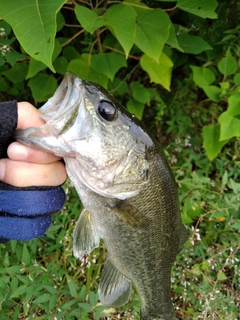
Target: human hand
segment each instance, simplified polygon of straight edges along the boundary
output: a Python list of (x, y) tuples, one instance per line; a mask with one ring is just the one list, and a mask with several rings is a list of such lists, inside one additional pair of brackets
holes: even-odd
[[(23, 146), (16, 142), (12, 142), (7, 149), (8, 158), (0, 159), (0, 181), (0, 200), (0, 241), (4, 242), (10, 239), (25, 240), (43, 236), (45, 232), (51, 223), (51, 214), (61, 209), (65, 199), (65, 194), (62, 188), (57, 186), (63, 183), (66, 178), (66, 173), (64, 165), (59, 158), (49, 153), (39, 151), (29, 147)], [(24, 129), (28, 127), (32, 127), (41, 126), (45, 122), (41, 119), (39, 111), (30, 104), (26, 102), (19, 103), (11, 102), (10, 105), (1, 104), (0, 111), (0, 157), (6, 153), (7, 144), (4, 136), (13, 134), (16, 129)], [(14, 114), (17, 114), (16, 110), (18, 110), (18, 121), (14, 127)], [(3, 118), (10, 123), (10, 127), (4, 122)]]
[[(6, 183), (19, 187), (23, 187), (35, 185), (40, 186), (57, 186), (65, 182), (67, 176), (64, 164), (59, 161), (61, 159), (53, 154), (37, 150), (23, 145), (17, 142), (13, 142), (9, 146), (7, 151), (9, 159), (0, 159), (0, 180)], [(43, 125), (44, 121), (40, 116), (40, 112), (28, 102), (20, 102), (18, 105), (18, 117), (17, 130), (23, 130), (29, 127), (37, 127)]]

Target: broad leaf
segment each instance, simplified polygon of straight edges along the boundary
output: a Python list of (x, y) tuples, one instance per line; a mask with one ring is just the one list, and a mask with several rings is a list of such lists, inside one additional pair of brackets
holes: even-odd
[(134, 43), (136, 31), (136, 25), (135, 23), (137, 15), (135, 11), (131, 6), (127, 6), (122, 4), (117, 4), (119, 5), (114, 5), (108, 8), (103, 17), (105, 24), (111, 32), (117, 39), (123, 48), (127, 58)]
[(28, 67), (27, 63), (16, 63), (13, 67), (1, 73), (7, 78), (14, 83), (17, 83), (22, 81), (26, 78)]
[(218, 124), (214, 125), (208, 125), (203, 127), (202, 135), (203, 137), (203, 144), (206, 151), (207, 155), (211, 162), (217, 155), (218, 155), (222, 148), (228, 141), (228, 140), (223, 141), (219, 141), (220, 135), (220, 125)]
[(10, 297), (11, 299), (14, 298), (21, 296), (21, 295), (26, 293), (28, 290), (28, 286), (26, 285), (22, 285), (20, 286), (15, 290), (14, 291), (11, 295)]
[(96, 306), (99, 300), (99, 298), (98, 293), (93, 293), (95, 292), (90, 291), (88, 297), (89, 302), (92, 306)]
[(154, 82), (158, 84), (161, 84), (165, 89), (170, 90), (171, 75), (172, 71), (173, 64), (169, 57), (164, 53), (161, 54), (158, 64), (154, 59), (153, 59), (149, 57), (145, 54), (142, 56), (140, 62), (142, 69), (146, 71), (149, 75), (151, 82)]
[(137, 101), (141, 103), (145, 104), (150, 102), (150, 93), (149, 89), (145, 88), (141, 83), (137, 82), (132, 82), (130, 85), (132, 92), (133, 98)]
[(5, 55), (6, 59), (10, 64), (13, 67), (17, 61), (22, 60), (24, 60), (25, 59), (27, 55), (26, 54), (22, 54), (16, 51), (11, 51), (9, 52)]
[(35, 59), (41, 61), (49, 67), (53, 72), (54, 70), (52, 63), (52, 56), (56, 32), (56, 17), (57, 13), (65, 2), (65, 0), (56, 0), (52, 1), (44, 0), (40, 0), (36, 1), (32, 0), (12, 0), (10, 1), (0, 0), (0, 17), (7, 21), (11, 25), (18, 40), (26, 52)]
[[(28, 72), (26, 78), (27, 79), (29, 79), (33, 77), (39, 73), (41, 71), (46, 69), (48, 67), (44, 63), (31, 57), (30, 59)], [(58, 55), (59, 55), (62, 50), (62, 48), (59, 42), (55, 39), (55, 45), (52, 57), (52, 61), (54, 61)]]
[(196, 84), (200, 87), (207, 86), (211, 84), (211, 83), (215, 81), (215, 76), (213, 72), (210, 69), (201, 67), (194, 66), (190, 66), (193, 72), (193, 79)]
[(224, 112), (219, 116), (218, 121), (220, 124), (221, 125), (220, 130), (220, 141), (221, 141), (232, 138), (238, 136), (240, 136), (240, 121), (238, 118), (234, 117), (227, 111), (225, 112)]
[(180, 51), (183, 52), (183, 51), (179, 44), (176, 34), (175, 28), (173, 24), (172, 23), (169, 31), (169, 36), (166, 42), (169, 46), (175, 48)]
[(48, 302), (50, 299), (51, 298), (51, 294), (49, 293), (42, 293), (44, 294), (40, 294), (39, 297), (37, 297), (34, 301), (33, 299), (32, 303), (36, 304), (45, 303), (43, 302)]
[(171, 22), (168, 16), (165, 12), (160, 9), (149, 10), (141, 9), (142, 10), (137, 10), (138, 14), (136, 23), (137, 23), (135, 43), (139, 48), (151, 58), (158, 61), (165, 43), (169, 37), (169, 33)]
[(28, 73), (27, 74), (26, 79), (29, 79), (35, 76), (41, 71), (45, 70), (47, 68), (46, 64), (45, 64), (42, 62), (31, 57), (29, 63)]
[(91, 65), (94, 70), (99, 73), (103, 74), (108, 77), (112, 82), (116, 73), (120, 68), (125, 67), (127, 66), (125, 57), (123, 55), (113, 52), (110, 53), (100, 53), (96, 55), (92, 55), (91, 58)]
[(230, 50), (229, 49), (226, 53), (226, 56), (223, 58), (221, 60), (218, 64), (218, 68), (221, 73), (225, 76), (231, 75), (235, 73), (237, 71), (238, 65), (236, 60), (231, 54)]
[(61, 56), (57, 58), (53, 63), (53, 65), (57, 73), (64, 75), (66, 73), (68, 66), (68, 61), (65, 57)]
[(49, 75), (42, 73), (38, 73), (35, 77), (30, 79), (28, 83), (28, 85), (31, 89), (35, 102), (43, 102), (45, 101), (52, 96), (57, 87), (57, 81), (53, 75)]
[(92, 34), (93, 34), (95, 30), (99, 28), (103, 25), (103, 21), (101, 17), (100, 17), (93, 11), (86, 7), (80, 5), (76, 5), (74, 10), (77, 18), (82, 27), (88, 32)]
[(104, 75), (94, 70), (91, 66), (88, 61), (88, 55), (86, 54), (82, 54), (80, 58), (72, 60), (69, 64), (67, 70), (72, 72), (76, 74), (79, 77), (84, 80), (88, 80), (99, 84), (106, 88), (107, 88), (109, 79)]
[(234, 94), (236, 95), (231, 95), (228, 100), (228, 102), (229, 106), (227, 112), (230, 114), (228, 115), (235, 116), (240, 115), (240, 95), (238, 94)]
[(219, 102), (221, 100), (220, 95), (221, 93), (221, 89), (219, 87), (211, 85), (212, 86), (202, 86), (202, 88), (209, 99), (210, 99), (215, 102)]
[(133, 99), (127, 101), (127, 108), (130, 113), (135, 115), (137, 119), (138, 118), (140, 121), (142, 118), (142, 117), (144, 109), (144, 104), (137, 101)]
[(218, 4), (216, 0), (178, 0), (177, 3), (177, 7), (183, 10), (196, 15), (203, 18), (208, 18), (215, 19), (217, 18), (217, 14), (214, 11), (217, 7)]
[(188, 34), (182, 34), (178, 37), (178, 41), (180, 46), (185, 53), (196, 54), (198, 54), (204, 51), (211, 50), (212, 50), (212, 48), (206, 41), (201, 38), (197, 36), (193, 36)]
[(234, 76), (234, 82), (236, 85), (240, 85), (240, 73), (236, 73)]

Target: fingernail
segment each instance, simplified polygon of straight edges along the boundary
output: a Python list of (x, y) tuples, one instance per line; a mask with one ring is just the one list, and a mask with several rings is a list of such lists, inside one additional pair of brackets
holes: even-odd
[(17, 142), (15, 142), (11, 144), (8, 149), (8, 155), (10, 159), (15, 160), (25, 160), (27, 156), (27, 147)]

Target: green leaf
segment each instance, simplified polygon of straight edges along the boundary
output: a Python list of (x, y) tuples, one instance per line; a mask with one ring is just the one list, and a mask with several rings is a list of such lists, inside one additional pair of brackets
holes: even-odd
[(233, 223), (235, 224), (231, 225), (231, 227), (239, 231), (240, 233), (240, 223)]
[(10, 1), (0, 0), (0, 16), (10, 24), (18, 40), (26, 52), (35, 59), (44, 62), (53, 72), (54, 70), (52, 63), (52, 55), (54, 47), (54, 43), (56, 32), (56, 14), (65, 2), (65, 0), (53, 0), (55, 1), (41, 0), (36, 1), (28, 0), (12, 0)]
[(116, 77), (115, 77), (110, 85), (111, 91), (110, 89), (111, 93), (116, 94), (122, 96), (128, 92), (128, 87), (127, 83), (123, 80)]
[(149, 57), (145, 54), (141, 57), (140, 63), (143, 70), (144, 70), (149, 74), (151, 82), (154, 82), (158, 84), (161, 84), (165, 89), (170, 90), (171, 75), (172, 71), (173, 64), (169, 57), (164, 53), (161, 54), (158, 64), (154, 59), (153, 59)]
[(216, 125), (208, 125), (203, 127), (202, 135), (203, 137), (203, 144), (206, 151), (208, 157), (211, 162), (217, 155), (218, 155), (222, 148), (228, 141), (228, 140), (223, 141), (219, 141), (220, 135), (220, 125), (218, 124), (214, 124)]
[(221, 73), (225, 76), (231, 75), (235, 73), (236, 73), (238, 67), (236, 59), (232, 56), (230, 51), (229, 49), (226, 53), (226, 56), (220, 60), (220, 61), (218, 64), (218, 68)]
[(71, 307), (78, 302), (78, 299), (74, 299), (69, 301), (65, 304), (63, 306), (62, 304), (62, 309), (67, 310), (71, 310), (72, 308)]
[(66, 46), (68, 47), (64, 47), (63, 51), (63, 55), (66, 59), (70, 61), (72, 60), (81, 58), (81, 56), (79, 52), (72, 46)]
[(240, 85), (240, 73), (236, 73), (234, 76), (234, 82), (236, 85)]
[(225, 112), (224, 112), (219, 116), (218, 121), (220, 124), (221, 125), (220, 130), (220, 141), (221, 141), (232, 138), (233, 137), (240, 136), (240, 119), (234, 117), (227, 111)]
[(62, 13), (59, 11), (57, 14), (56, 18), (57, 26), (57, 32), (59, 31), (64, 27), (65, 23), (65, 19)]
[(80, 5), (76, 5), (74, 10), (77, 18), (82, 27), (88, 32), (92, 34), (93, 34), (96, 29), (100, 28), (104, 24), (102, 18), (103, 17), (98, 16), (95, 12), (88, 8)]
[(211, 50), (212, 50), (212, 48), (206, 41), (201, 38), (197, 36), (193, 36), (188, 34), (182, 34), (178, 37), (178, 41), (180, 46), (185, 53), (195, 54), (199, 54), (204, 51)]
[(99, 300), (98, 294), (91, 291), (89, 293), (88, 299), (89, 297), (89, 302), (91, 305), (92, 306), (96, 306)]
[(177, 3), (177, 7), (185, 11), (193, 14), (198, 16), (202, 18), (206, 18), (217, 19), (217, 14), (213, 11), (217, 8), (218, 4), (219, 3), (215, 0), (178, 0)]
[(202, 88), (209, 99), (210, 99), (215, 102), (219, 102), (221, 100), (220, 95), (221, 93), (221, 89), (219, 87), (215, 86), (211, 85), (213, 86), (202, 86)]
[(78, 287), (72, 278), (68, 275), (67, 276), (67, 280), (70, 293), (74, 298), (78, 298), (78, 294), (77, 291)]
[(27, 247), (27, 244), (25, 243), (24, 242), (22, 256), (22, 260), (25, 265), (29, 265), (31, 260), (29, 251)]
[(11, 51), (7, 53), (5, 57), (6, 57), (6, 59), (10, 64), (13, 67), (17, 61), (22, 60), (24, 60), (27, 56), (26, 54), (22, 54), (16, 51)]
[(3, 56), (1, 54), (0, 57), (0, 66), (3, 66), (5, 64), (5, 60)]
[(91, 65), (94, 70), (99, 73), (103, 74), (107, 77), (108, 77), (112, 82), (115, 76), (115, 75), (120, 68), (125, 67), (127, 66), (125, 57), (123, 55), (113, 52), (109, 53), (101, 53), (94, 55), (91, 56)]
[(176, 34), (175, 28), (173, 24), (171, 23), (170, 29), (169, 32), (169, 36), (166, 42), (169, 46), (175, 48), (180, 51), (183, 52), (183, 51), (179, 44)]
[(79, 300), (81, 301), (85, 301), (86, 297), (87, 293), (86, 295), (86, 286), (84, 285), (82, 285), (79, 295)]
[(64, 75), (66, 73), (68, 66), (68, 61), (65, 57), (61, 56), (62, 57), (58, 57), (53, 63), (53, 65), (57, 73)]
[(12, 293), (10, 297), (11, 299), (14, 298), (18, 297), (27, 292), (28, 288), (28, 287), (27, 285), (23, 285), (21, 286), (20, 286)]
[(45, 70), (47, 68), (46, 64), (31, 57), (30, 59), (28, 71), (26, 78), (27, 79), (29, 79), (35, 76), (41, 71)]
[(91, 66), (88, 61), (88, 57), (90, 57), (86, 54), (82, 54), (80, 59), (75, 59), (71, 61), (70, 62), (68, 66), (68, 71), (70, 71), (74, 73), (79, 77), (84, 80), (87, 80), (95, 82), (101, 85), (106, 88), (107, 88), (109, 79), (104, 75), (95, 71)]
[(49, 300), (49, 310), (54, 310), (54, 308), (57, 304), (57, 298), (56, 294), (52, 294)]
[(137, 119), (138, 118), (140, 121), (142, 118), (143, 113), (144, 109), (144, 104), (137, 101), (133, 99), (129, 100), (128, 100), (126, 105), (127, 109), (130, 113), (135, 115)]
[(132, 82), (130, 85), (132, 92), (133, 98), (137, 101), (144, 104), (149, 103), (150, 99), (150, 93), (148, 89), (144, 87), (141, 83), (137, 82)]
[(160, 9), (148, 10), (142, 9), (140, 10), (138, 9), (137, 21), (135, 44), (145, 53), (151, 58), (152, 58), (156, 61), (158, 61), (165, 43), (169, 37), (169, 33), (171, 22), (168, 16), (164, 11)]
[(4, 76), (3, 78), (0, 74), (0, 84), (1, 92), (6, 92), (8, 89), (8, 84), (4, 78)]
[(240, 95), (238, 94), (234, 94), (236, 95), (231, 95), (228, 100), (228, 104), (229, 104), (227, 112), (230, 114), (228, 115), (235, 116), (240, 115)]
[(32, 303), (37, 304), (44, 303), (49, 301), (51, 297), (51, 294), (49, 293), (44, 293), (39, 296), (39, 297), (32, 301)]
[(118, 4), (112, 6), (107, 9), (103, 16), (104, 22), (107, 27), (111, 32), (117, 39), (123, 48), (127, 58), (134, 43), (136, 31), (136, 25), (135, 21), (137, 15), (135, 11), (131, 6), (127, 6), (122, 4)]
[(11, 82), (16, 83), (23, 81), (26, 78), (28, 66), (26, 63), (16, 63), (12, 68), (7, 70), (7, 71), (2, 72), (3, 75), (8, 78)]
[(219, 272), (218, 270), (217, 278), (218, 280), (223, 281), (228, 279), (224, 273), (224, 272), (220, 270)]
[(209, 69), (207, 68), (194, 66), (190, 66), (193, 72), (193, 79), (196, 85), (197, 85), (202, 88), (203, 86), (207, 86), (211, 84), (211, 83), (215, 81), (215, 76), (213, 72)]
[(190, 269), (190, 272), (196, 275), (196, 276), (200, 276), (202, 272), (201, 273), (200, 265), (196, 263), (197, 264), (193, 264), (195, 265)]
[(57, 86), (57, 81), (54, 77), (54, 76), (41, 73), (40, 73), (35, 76), (35, 77), (30, 79), (28, 83), (28, 85), (31, 89), (33, 97), (35, 101), (35, 103), (37, 102), (41, 102), (45, 101), (52, 96), (58, 85)]
[(92, 310), (92, 306), (86, 303), (79, 303), (78, 306), (83, 310), (87, 312), (91, 312)]

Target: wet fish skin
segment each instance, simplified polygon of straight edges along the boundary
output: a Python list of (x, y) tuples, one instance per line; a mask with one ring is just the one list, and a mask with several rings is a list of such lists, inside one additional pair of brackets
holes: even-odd
[[(108, 256), (102, 274), (99, 287), (99, 293), (100, 299), (104, 305), (118, 307), (126, 303), (131, 295), (131, 284), (134, 283), (141, 300), (141, 320), (175, 320), (175, 314), (171, 299), (170, 279), (172, 266), (178, 252), (188, 235), (181, 221), (176, 183), (159, 144), (150, 136), (140, 122), (132, 116), (111, 96), (102, 87), (79, 79), (68, 73), (54, 96), (39, 110), (43, 112), (43, 117), (47, 122), (43, 127), (29, 129), (18, 133), (18, 140), (36, 147), (53, 152), (57, 155), (64, 157), (68, 174), (74, 185), (83, 204), (84, 208), (76, 225), (73, 236), (74, 255), (80, 258), (86, 251), (89, 253), (98, 246), (102, 237), (108, 252)], [(102, 102), (110, 114), (110, 121), (103, 118), (99, 113)]]

